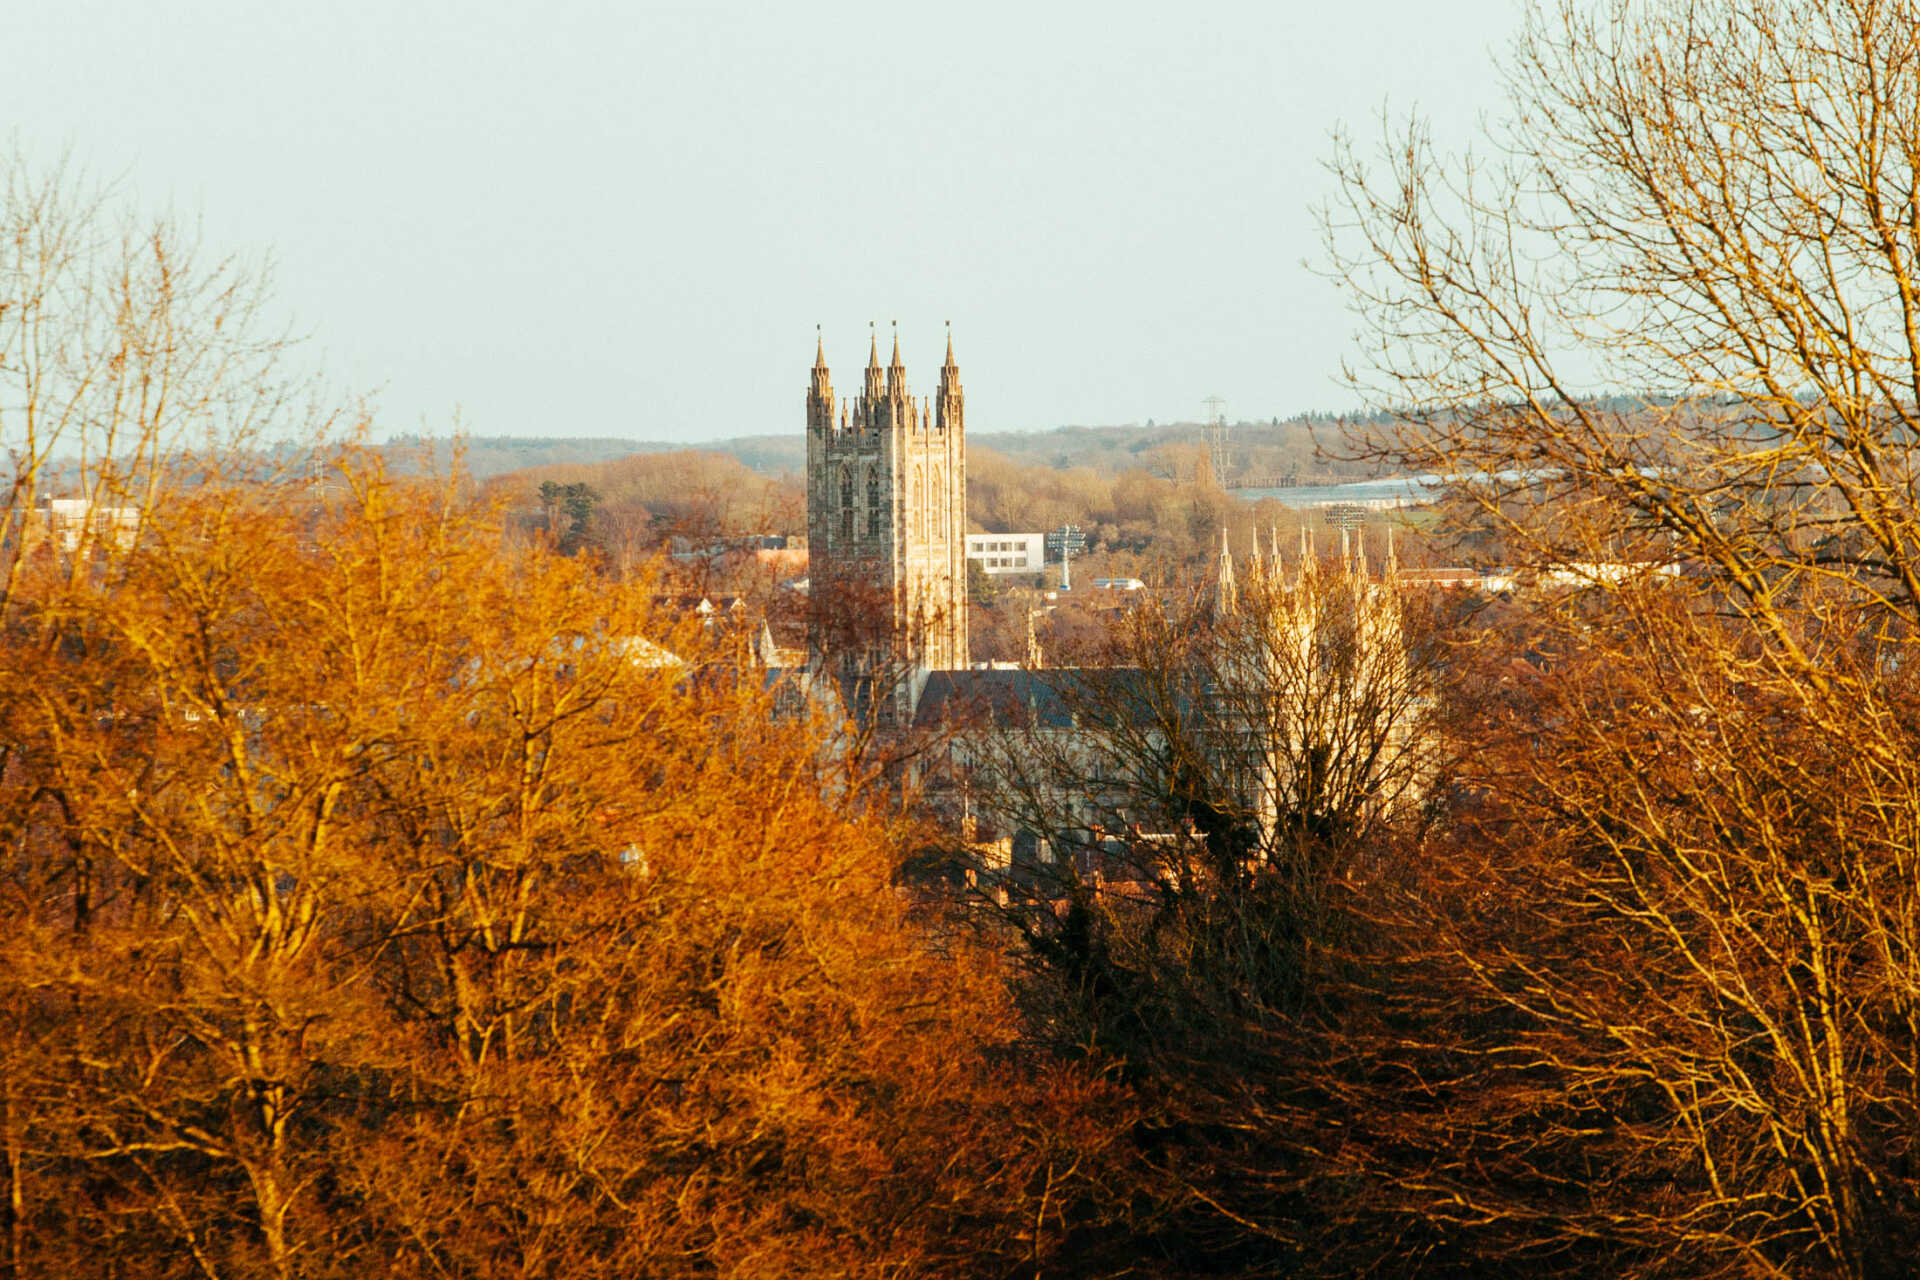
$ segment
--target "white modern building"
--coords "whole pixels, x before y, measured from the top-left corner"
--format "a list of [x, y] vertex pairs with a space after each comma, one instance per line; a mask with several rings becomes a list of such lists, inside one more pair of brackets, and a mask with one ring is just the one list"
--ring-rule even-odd
[[1044, 564], [1044, 533], [991, 533], [966, 535], [965, 558], [980, 561], [985, 572], [991, 575], [1004, 574], [1037, 574], [1042, 572]]
[[50, 540], [62, 553], [73, 554], [84, 543], [103, 550], [126, 551], [137, 541], [141, 523], [141, 509], [135, 506], [109, 506], [89, 498], [62, 498], [44, 497], [26, 517], [29, 536]]

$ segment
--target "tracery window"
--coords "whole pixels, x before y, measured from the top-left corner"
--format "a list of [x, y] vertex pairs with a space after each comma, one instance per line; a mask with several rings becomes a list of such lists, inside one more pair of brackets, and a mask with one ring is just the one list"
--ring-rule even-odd
[[840, 530], [842, 539], [851, 539], [854, 531], [854, 516], [853, 512], [854, 492], [854, 478], [850, 468], [843, 466], [840, 472]]
[[870, 464], [867, 473], [867, 535], [874, 538], [880, 534], [882, 522], [882, 498], [880, 470], [877, 464]]

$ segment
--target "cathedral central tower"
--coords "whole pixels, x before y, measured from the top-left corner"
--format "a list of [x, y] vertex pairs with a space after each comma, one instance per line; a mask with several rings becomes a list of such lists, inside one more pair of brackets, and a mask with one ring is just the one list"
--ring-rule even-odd
[[811, 619], [809, 633], [810, 661], [842, 675], [966, 667], [968, 660], [965, 558], [966, 503], [964, 401], [950, 336], [936, 396], [916, 402], [911, 395], [895, 332], [891, 365], [882, 369], [874, 335], [861, 396], [837, 404], [820, 343], [807, 394], [807, 486]]

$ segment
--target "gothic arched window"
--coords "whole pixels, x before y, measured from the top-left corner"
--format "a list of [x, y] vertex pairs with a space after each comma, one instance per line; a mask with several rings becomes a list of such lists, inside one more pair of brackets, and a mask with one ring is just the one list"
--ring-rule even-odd
[[942, 542], [946, 540], [947, 495], [942, 471], [937, 465], [932, 473], [931, 500], [929, 504], [932, 526], [930, 535], [934, 540]]
[[908, 519], [914, 529], [923, 537], [925, 536], [925, 493], [924, 472], [917, 463], [913, 468], [910, 494], [911, 502], [908, 513]]
[[868, 510], [867, 523], [867, 532], [869, 537], [876, 537], [881, 533], [882, 517], [882, 494], [879, 468], [877, 464], [870, 464], [867, 473], [866, 497]]
[[841, 535], [843, 539], [851, 539], [854, 531], [853, 505], [854, 501], [854, 477], [850, 468], [842, 466], [840, 474]]

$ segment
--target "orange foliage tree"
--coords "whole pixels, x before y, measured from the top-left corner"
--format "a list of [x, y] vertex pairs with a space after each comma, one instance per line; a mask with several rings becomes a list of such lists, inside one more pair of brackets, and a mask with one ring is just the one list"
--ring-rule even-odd
[[9, 670], [0, 699], [0, 1120], [7, 1226], [0, 1275], [972, 1275], [1051, 1266], [1108, 1138], [1097, 1091], [1073, 1078], [1033, 1078], [994, 1064], [1011, 1034], [994, 960], [950, 938], [934, 946], [894, 883], [896, 835], [807, 726], [775, 724], [766, 694], [653, 617], [645, 584], [611, 585], [586, 567], [538, 550], [506, 550], [498, 523], [431, 488], [391, 482], [369, 458], [344, 456], [321, 485], [208, 486], [153, 511], [132, 546], [96, 550], [78, 572], [47, 549], [22, 559], [0, 651]]

